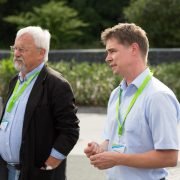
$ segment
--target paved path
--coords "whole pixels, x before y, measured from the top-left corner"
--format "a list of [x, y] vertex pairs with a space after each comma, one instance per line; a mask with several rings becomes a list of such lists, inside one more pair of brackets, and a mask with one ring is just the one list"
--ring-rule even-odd
[[[104, 180], [105, 178], [105, 172], [103, 171], [98, 170], [92, 166], [90, 165], [89, 161], [85, 156], [83, 152], [84, 149], [89, 141], [96, 141], [101, 142], [101, 133], [103, 129], [104, 121], [106, 118], [106, 110], [102, 108], [80, 108], [78, 115], [78, 116], [80, 120], [80, 137], [78, 142], [68, 157], [68, 161], [67, 172], [68, 177], [67, 180]], [[168, 180], [180, 180], [180, 159], [178, 165], [178, 166], [173, 168], [169, 168], [169, 175]]]

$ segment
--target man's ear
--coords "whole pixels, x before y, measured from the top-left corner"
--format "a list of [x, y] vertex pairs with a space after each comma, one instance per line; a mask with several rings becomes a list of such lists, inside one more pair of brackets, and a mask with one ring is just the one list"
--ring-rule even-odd
[[44, 58], [46, 51], [45, 49], [41, 48], [39, 51], [40, 59], [44, 59]]
[[132, 43], [131, 46], [131, 51], [132, 55], [137, 55], [135, 54], [139, 53], [139, 49], [140, 51], [139, 46], [137, 43]]
[[40, 54], [43, 55], [45, 55], [46, 51], [45, 49], [41, 48], [40, 50]]

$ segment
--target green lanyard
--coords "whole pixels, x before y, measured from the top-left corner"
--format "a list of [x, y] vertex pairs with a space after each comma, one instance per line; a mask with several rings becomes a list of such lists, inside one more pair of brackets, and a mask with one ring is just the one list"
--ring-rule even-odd
[[122, 89], [120, 88], [118, 99], [116, 103], [116, 118], [118, 122], [118, 134], [121, 135], [123, 134], [123, 130], [124, 126], [127, 116], [132, 108], [137, 99], [140, 95], [150, 80], [152, 76], [152, 73], [150, 73], [150, 74], [146, 76], [146, 77], [138, 89], [134, 95], [132, 100], [131, 101], [128, 107], [123, 121], [121, 125], [120, 121], [119, 110], [121, 102], [120, 101], [122, 93]]
[[14, 106], [14, 105], [18, 99], [23, 93], [28, 86], [31, 82], [40, 72], [38, 72], [40, 71], [36, 72], [30, 76], [30, 78], [24, 83], [22, 87], [18, 90], [20, 82], [19, 79], [17, 82], [11, 97], [9, 101], [9, 102], [8, 106], [6, 110], [7, 112], [11, 112]]

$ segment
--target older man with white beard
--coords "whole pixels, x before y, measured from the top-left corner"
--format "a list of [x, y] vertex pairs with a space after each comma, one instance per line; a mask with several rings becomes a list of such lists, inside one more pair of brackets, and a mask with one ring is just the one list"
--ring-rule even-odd
[[48, 55], [50, 42], [50, 34], [48, 31], [36, 26], [29, 26], [18, 31], [14, 44], [11, 48], [14, 56], [13, 62], [15, 67], [19, 72], [17, 76], [11, 80], [8, 96], [0, 122], [0, 157], [1, 161], [0, 166], [0, 180], [51, 180], [53, 179], [64, 180], [66, 179], [65, 169], [66, 167], [66, 157], [77, 142], [79, 135], [79, 121], [76, 115], [77, 108], [76, 107], [73, 93], [70, 85], [67, 80], [62, 77], [62, 75], [46, 66], [45, 63], [48, 59]]

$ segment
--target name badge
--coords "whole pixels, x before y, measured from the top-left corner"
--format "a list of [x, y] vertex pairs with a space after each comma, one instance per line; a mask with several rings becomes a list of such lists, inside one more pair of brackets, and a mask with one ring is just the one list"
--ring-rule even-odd
[[7, 127], [9, 122], [7, 121], [2, 121], [0, 125], [0, 129], [4, 131], [6, 131]]
[[112, 144], [112, 151], [119, 152], [120, 153], [124, 153], [125, 152], [125, 148], [126, 148], [125, 144]]

